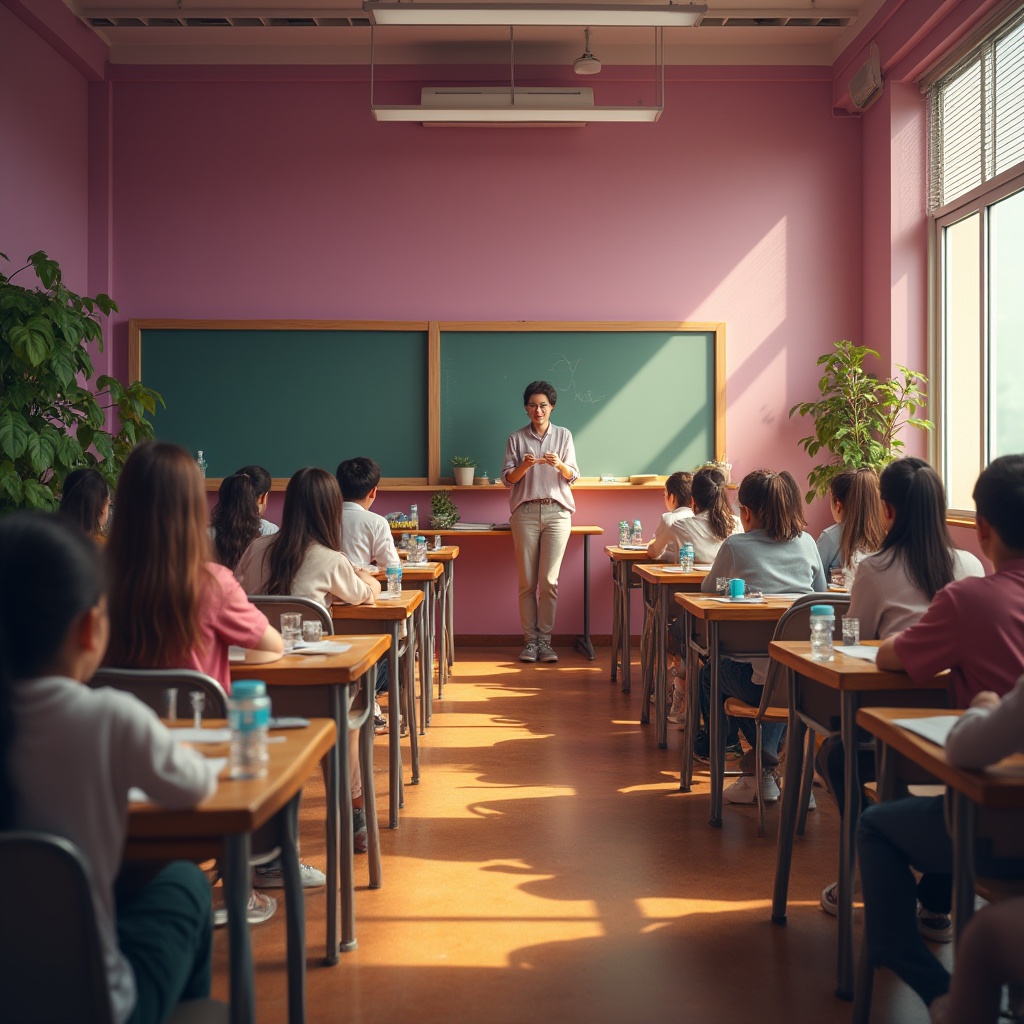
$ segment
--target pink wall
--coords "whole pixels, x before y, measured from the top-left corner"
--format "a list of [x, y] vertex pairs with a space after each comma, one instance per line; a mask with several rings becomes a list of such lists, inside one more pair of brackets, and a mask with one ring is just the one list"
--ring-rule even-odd
[[[24, 265], [26, 257], [41, 248], [62, 264], [67, 284], [76, 291], [87, 288], [88, 209], [88, 143], [87, 84], [82, 75], [5, 6], [0, 5], [0, 150], [0, 202], [3, 206], [0, 248], [12, 261], [3, 265], [5, 275]], [[30, 269], [16, 279], [33, 287], [35, 280]]]

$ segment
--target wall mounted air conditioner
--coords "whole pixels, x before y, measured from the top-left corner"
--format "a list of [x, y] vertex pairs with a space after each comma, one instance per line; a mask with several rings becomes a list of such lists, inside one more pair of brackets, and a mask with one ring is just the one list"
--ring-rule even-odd
[[881, 96], [883, 89], [883, 83], [880, 66], [880, 58], [878, 46], [871, 42], [869, 49], [869, 59], [853, 77], [849, 84], [849, 91], [851, 100], [856, 108], [863, 110], [871, 106]]

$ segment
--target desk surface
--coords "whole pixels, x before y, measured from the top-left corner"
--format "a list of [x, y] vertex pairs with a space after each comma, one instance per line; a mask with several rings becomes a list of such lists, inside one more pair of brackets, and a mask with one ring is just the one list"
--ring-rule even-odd
[[971, 770], [949, 765], [944, 748], [894, 723], [901, 719], [941, 716], [961, 716], [961, 711], [941, 709], [889, 708], [867, 708], [857, 711], [857, 723], [864, 729], [947, 785], [966, 795], [973, 803], [984, 807], [1018, 809], [1024, 808], [1024, 754], [1015, 754], [985, 769]]
[[707, 570], [694, 570], [690, 572], [682, 572], [672, 567], [670, 563], [651, 563], [637, 564], [632, 566], [632, 573], [649, 583], [660, 584], [675, 584], [700, 585], [708, 574]]
[[353, 605], [341, 603], [331, 604], [332, 619], [350, 621], [380, 621], [403, 620], [409, 617], [423, 601], [423, 592], [419, 590], [403, 590], [400, 596], [393, 598], [378, 597], [377, 601], [372, 604]]
[[[510, 528], [503, 529], [485, 529], [481, 530], [459, 529], [440, 530], [428, 529], [424, 531], [424, 536], [428, 533], [434, 536], [439, 535], [443, 537], [452, 538], [461, 536], [466, 537], [493, 536], [513, 536]], [[603, 527], [595, 525], [572, 525], [570, 532], [574, 535], [597, 535], [604, 533]], [[396, 535], [414, 532], [409, 530], [400, 529], [391, 531]], [[428, 551], [428, 556], [433, 552]]]
[[[168, 855], [175, 856], [175, 844], [214, 840], [219, 843], [224, 835], [254, 831], [264, 824], [296, 794], [335, 741], [335, 723], [329, 719], [316, 718], [305, 728], [272, 731], [272, 736], [284, 738], [268, 745], [269, 761], [267, 776], [261, 779], [235, 780], [226, 777], [227, 768], [222, 774], [215, 793], [197, 807], [181, 810], [170, 810], [151, 803], [133, 804], [129, 810], [126, 859], [143, 852], [153, 857], [155, 844], [166, 846]], [[227, 743], [200, 748], [211, 756], [226, 756]], [[225, 720], [205, 720], [210, 728], [225, 727]]]
[[925, 684], [915, 684], [906, 673], [879, 669], [874, 663], [836, 652], [832, 662], [815, 661], [810, 658], [810, 645], [809, 641], [773, 641], [770, 646], [771, 657], [802, 675], [830, 688], [842, 691], [849, 690], [945, 690], [946, 686], [945, 676], [939, 676]]
[[427, 555], [428, 561], [435, 561], [443, 563], [449, 563], [455, 560], [460, 554], [460, 548], [456, 545], [445, 545], [440, 548], [428, 549]]
[[[433, 581], [444, 574], [444, 565], [439, 561], [429, 561], [425, 564], [411, 565], [406, 562], [402, 562], [402, 570], [403, 580], [419, 582]], [[386, 570], [378, 568], [372, 573], [376, 578], [383, 581], [386, 577]]]
[[385, 634], [367, 635], [344, 635], [323, 638], [351, 645], [350, 650], [343, 653], [310, 655], [285, 655], [272, 662], [259, 664], [231, 663], [230, 668], [232, 682], [243, 679], [258, 678], [270, 685], [302, 685], [351, 683], [359, 680], [390, 647], [390, 637]]
[[646, 546], [642, 549], [638, 550], [623, 548], [617, 545], [606, 545], [604, 551], [614, 561], [623, 561], [644, 562], [649, 561], [649, 557]]
[[796, 598], [767, 596], [763, 602], [745, 603], [724, 602], [713, 594], [676, 593], [673, 598], [685, 610], [696, 618], [708, 621], [777, 621], [793, 603]]

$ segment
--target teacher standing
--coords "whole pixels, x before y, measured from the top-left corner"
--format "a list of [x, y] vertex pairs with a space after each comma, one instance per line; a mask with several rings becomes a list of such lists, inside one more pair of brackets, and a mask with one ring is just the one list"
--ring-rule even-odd
[[558, 657], [551, 644], [557, 601], [558, 574], [571, 528], [571, 517], [575, 506], [570, 486], [579, 476], [571, 431], [549, 422], [558, 398], [555, 389], [545, 381], [534, 381], [525, 388], [523, 400], [530, 423], [508, 437], [501, 480], [510, 488], [510, 524], [516, 552], [519, 583], [519, 611], [526, 644], [518, 659], [523, 662], [558, 662]]

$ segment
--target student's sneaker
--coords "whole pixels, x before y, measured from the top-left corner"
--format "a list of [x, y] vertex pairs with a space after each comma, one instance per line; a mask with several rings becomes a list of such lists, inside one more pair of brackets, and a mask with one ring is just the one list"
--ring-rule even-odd
[[553, 663], [558, 662], [558, 655], [548, 641], [539, 641], [537, 645], [537, 655], [536, 660], [543, 663]]
[[[282, 866], [279, 857], [264, 865], [259, 865], [253, 868], [253, 885], [258, 889], [275, 888], [284, 888], [284, 882]], [[300, 862], [299, 868], [301, 882], [304, 889], [323, 887], [326, 883], [326, 876], [323, 872], [311, 865]]]
[[368, 832], [364, 808], [353, 808], [353, 847], [355, 853], [366, 853], [368, 848]]
[[[277, 901], [272, 897], [253, 890], [250, 895], [247, 908], [247, 922], [251, 925], [259, 924], [269, 920], [277, 910]], [[222, 927], [226, 925], [228, 916], [226, 907], [220, 905], [214, 907], [214, 927]]]
[[[725, 789], [723, 795], [726, 802], [737, 804], [751, 804], [756, 803], [757, 793], [754, 777], [745, 775], [740, 777], [735, 783]], [[761, 796], [764, 803], [778, 802], [780, 792], [779, 788], [771, 772], [763, 772], [761, 779]]]
[[929, 910], [918, 902], [917, 912], [919, 929], [923, 937], [933, 942], [940, 943], [950, 943], [953, 937], [953, 928], [950, 915], [943, 913], [936, 913]]
[[838, 916], [838, 880], [823, 889], [820, 898], [820, 904], [823, 910], [832, 916]]
[[538, 645], [536, 641], [532, 639], [528, 639], [523, 649], [519, 655], [519, 661], [527, 663], [535, 663], [538, 659]]
[[383, 734], [387, 729], [387, 723], [379, 704], [375, 699], [374, 704], [374, 732], [378, 735]]
[[685, 693], [675, 688], [672, 695], [672, 702], [667, 717], [667, 721], [675, 723], [681, 723], [685, 721]]

